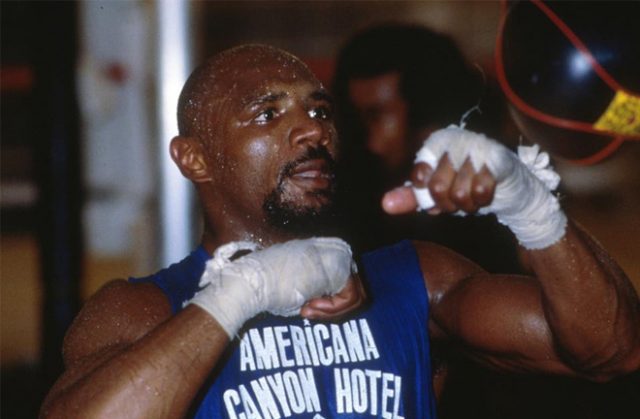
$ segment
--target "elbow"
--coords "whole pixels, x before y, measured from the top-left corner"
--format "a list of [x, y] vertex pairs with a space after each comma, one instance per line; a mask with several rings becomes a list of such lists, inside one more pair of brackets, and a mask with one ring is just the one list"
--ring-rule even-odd
[[604, 384], [632, 375], [634, 373], [639, 371], [638, 368], [633, 369], [615, 369], [607, 370], [593, 371], [586, 373], [581, 374], [583, 378], [587, 380], [595, 383]]
[[575, 365], [575, 369], [578, 374], [591, 381], [601, 383], [605, 383], [624, 376], [640, 371], [640, 344], [636, 343], [632, 347], [626, 346], [616, 345], [605, 354], [601, 353], [587, 361], [579, 363], [579, 365]]
[[640, 350], [636, 350], [634, 355], [629, 356], [617, 362], [615, 362], [613, 367], [608, 369], [602, 377], [598, 377], [597, 381], [602, 382], [607, 382], [612, 380], [632, 374], [637, 373], [640, 369]]

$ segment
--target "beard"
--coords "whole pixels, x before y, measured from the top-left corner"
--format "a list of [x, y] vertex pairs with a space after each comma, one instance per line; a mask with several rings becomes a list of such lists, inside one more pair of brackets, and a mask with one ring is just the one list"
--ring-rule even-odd
[[332, 177], [329, 188], [315, 191], [307, 191], [306, 194], [320, 198], [327, 203], [317, 206], [306, 206], [302, 204], [297, 204], [286, 199], [286, 194], [284, 185], [287, 179], [293, 176], [296, 166], [309, 160], [324, 159], [330, 173], [335, 174], [335, 161], [331, 155], [325, 147], [321, 146], [317, 148], [309, 148], [303, 156], [285, 165], [280, 174], [276, 188], [265, 198], [262, 208], [266, 215], [267, 222], [272, 226], [299, 237], [326, 235], [335, 235], [338, 229], [339, 219], [335, 202], [336, 187], [335, 177]]

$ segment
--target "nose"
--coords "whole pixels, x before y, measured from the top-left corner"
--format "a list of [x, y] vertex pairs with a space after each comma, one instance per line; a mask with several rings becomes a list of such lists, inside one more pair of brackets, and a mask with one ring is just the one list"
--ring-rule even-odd
[[324, 126], [322, 122], [309, 116], [305, 113], [304, 117], [300, 118], [296, 123], [290, 134], [290, 142], [293, 147], [306, 146], [316, 147], [320, 145], [327, 146], [331, 141], [329, 132]]

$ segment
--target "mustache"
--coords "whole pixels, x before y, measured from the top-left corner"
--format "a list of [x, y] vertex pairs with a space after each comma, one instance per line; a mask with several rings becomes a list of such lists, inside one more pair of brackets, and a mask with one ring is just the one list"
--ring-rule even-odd
[[335, 175], [337, 165], [335, 160], [331, 154], [325, 146], [319, 146], [314, 148], [312, 147], [307, 148], [302, 156], [286, 164], [281, 171], [280, 178], [282, 180], [293, 175], [296, 167], [301, 164], [311, 160], [316, 160], [320, 159], [325, 161], [327, 171], [333, 176]]

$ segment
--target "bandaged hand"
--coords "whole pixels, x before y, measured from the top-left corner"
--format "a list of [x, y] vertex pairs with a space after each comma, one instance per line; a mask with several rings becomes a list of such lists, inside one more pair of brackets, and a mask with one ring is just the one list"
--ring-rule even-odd
[[416, 157], [416, 164], [411, 182], [404, 187], [387, 193], [383, 199], [383, 206], [388, 213], [401, 213], [411, 209], [426, 210], [430, 213], [451, 212], [461, 215], [477, 212], [481, 214], [494, 213], [500, 222], [510, 228], [520, 243], [527, 249], [540, 249], [550, 246], [564, 236], [567, 220], [552, 192], [559, 183], [559, 176], [548, 166], [550, 157], [545, 153], [538, 153], [538, 147], [519, 147], [518, 156], [502, 145], [481, 134], [473, 133], [455, 125], [435, 132], [428, 138]]
[[338, 238], [313, 238], [302, 240], [294, 240], [272, 246], [263, 250], [257, 250], [234, 261], [222, 264], [214, 258], [207, 265], [200, 283], [204, 288], [194, 296], [190, 303], [200, 306], [217, 320], [230, 337], [234, 336], [242, 325], [249, 319], [262, 312], [269, 312], [276, 315], [289, 316], [297, 315], [305, 302], [314, 297], [336, 294], [344, 287], [350, 275], [356, 271], [349, 245]]

